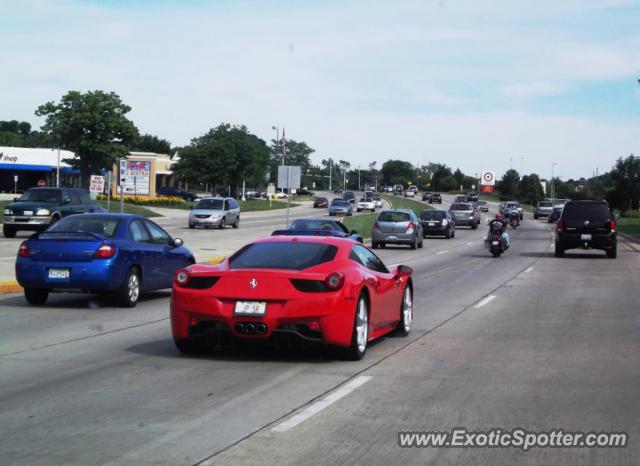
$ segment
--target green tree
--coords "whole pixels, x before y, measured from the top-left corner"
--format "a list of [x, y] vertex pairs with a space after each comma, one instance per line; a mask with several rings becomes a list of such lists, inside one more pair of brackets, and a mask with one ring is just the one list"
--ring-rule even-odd
[[[316, 151], [303, 141], [299, 142], [291, 139], [286, 141], [285, 150], [285, 156], [284, 161], [286, 165], [295, 166], [300, 166], [302, 173], [307, 173], [311, 166], [310, 156]], [[270, 175], [270, 179], [273, 183], [277, 181], [278, 167], [283, 162], [282, 153], [282, 146], [275, 139], [271, 141], [269, 153], [269, 161], [268, 163]]]
[[116, 93], [97, 90], [84, 93], [72, 90], [62, 97], [59, 103], [49, 102], [38, 107], [35, 115], [47, 117], [42, 129], [51, 141], [57, 141], [59, 147], [75, 153], [75, 158], [64, 161], [81, 170], [81, 186], [87, 187], [91, 175], [111, 168], [115, 161], [128, 153], [128, 145], [136, 139], [138, 133], [136, 127], [125, 115], [132, 109], [125, 105]]
[[536, 174], [530, 174], [522, 177], [518, 187], [517, 198], [521, 201], [533, 205], [544, 198], [544, 191], [542, 187], [540, 177]]
[[[444, 164], [433, 163], [428, 165], [429, 172], [431, 173], [431, 188], [434, 190], [438, 190], [447, 191], [452, 190], [457, 188], [455, 187], [451, 188], [451, 181], [443, 182], [444, 178], [452, 177], [452, 171], [448, 166]], [[455, 178], [453, 178], [454, 182], [455, 184]]]
[[456, 189], [459, 189], [460, 185], [464, 185], [464, 180], [465, 176], [459, 168], [458, 167], [453, 174], [454, 179], [455, 178], [457, 184]]
[[624, 215], [629, 209], [633, 210], [639, 208], [640, 194], [640, 157], [636, 157], [632, 154], [625, 159], [619, 158], [615, 167], [611, 173], [611, 179], [614, 187], [607, 193], [606, 198], [613, 207], [620, 209]]
[[448, 175], [443, 178], [439, 181], [439, 188], [437, 189], [444, 191], [453, 191], [458, 189], [459, 187], [456, 180], [452, 175]]
[[406, 186], [408, 181], [412, 181], [415, 177], [413, 164], [400, 160], [387, 160], [380, 169], [380, 173], [382, 177], [382, 183], [388, 185], [400, 184]]
[[234, 193], [241, 186], [244, 179], [249, 186], [256, 186], [263, 182], [266, 169], [269, 159], [269, 150], [266, 142], [249, 132], [245, 126], [234, 126], [224, 123], [210, 130], [203, 136], [193, 139], [190, 144], [182, 149], [178, 155], [178, 160], [174, 167], [174, 172], [179, 178], [196, 183], [207, 183], [213, 186], [214, 190], [218, 187], [232, 186]]
[[131, 148], [132, 151], [149, 152], [164, 154], [171, 154], [174, 152], [169, 141], [150, 134], [145, 134], [140, 136], [132, 143]]
[[502, 178], [497, 184], [497, 188], [500, 192], [502, 196], [506, 198], [513, 198], [517, 196], [520, 177], [517, 171], [513, 169], [511, 169], [504, 173]]

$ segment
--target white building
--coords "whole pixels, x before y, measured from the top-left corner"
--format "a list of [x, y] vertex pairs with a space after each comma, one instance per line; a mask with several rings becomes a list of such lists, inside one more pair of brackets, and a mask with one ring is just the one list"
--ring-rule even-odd
[[43, 148], [29, 148], [0, 146], [0, 191], [5, 193], [22, 192], [43, 182], [48, 186], [56, 186], [56, 175], [59, 166], [60, 186], [79, 186], [79, 170], [74, 169], [62, 160], [74, 157], [74, 153], [69, 151]]

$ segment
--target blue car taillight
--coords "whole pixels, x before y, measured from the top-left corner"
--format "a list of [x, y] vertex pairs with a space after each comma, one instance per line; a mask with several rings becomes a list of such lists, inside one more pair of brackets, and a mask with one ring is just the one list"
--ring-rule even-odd
[[95, 252], [94, 257], [100, 259], [106, 259], [111, 258], [116, 255], [117, 250], [115, 246], [107, 243], [102, 243]]

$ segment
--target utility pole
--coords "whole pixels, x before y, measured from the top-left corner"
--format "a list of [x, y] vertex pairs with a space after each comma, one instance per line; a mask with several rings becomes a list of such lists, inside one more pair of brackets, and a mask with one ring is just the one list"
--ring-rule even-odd
[[519, 157], [521, 158], [521, 174], [520, 172], [521, 179], [524, 175], [523, 168], [523, 156]]
[[358, 166], [358, 191], [361, 191], [361, 187], [360, 172], [360, 166]]
[[329, 190], [331, 193], [332, 189], [332, 160], [333, 159], [329, 158]]

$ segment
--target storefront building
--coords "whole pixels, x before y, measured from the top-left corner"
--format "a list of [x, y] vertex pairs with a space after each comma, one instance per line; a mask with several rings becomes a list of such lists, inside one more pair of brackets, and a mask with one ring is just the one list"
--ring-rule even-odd
[[113, 170], [114, 175], [112, 179], [112, 193], [119, 194], [120, 190], [119, 182], [121, 182], [125, 196], [144, 197], [155, 197], [157, 189], [162, 187], [173, 186], [175, 182], [172, 170], [172, 166], [174, 162], [168, 154], [162, 154], [147, 152], [130, 152], [125, 159], [114, 165]]
[[74, 169], [62, 160], [71, 158], [75, 155], [71, 151], [43, 148], [29, 148], [0, 146], [0, 193], [21, 193], [32, 187], [40, 186], [56, 186], [56, 176], [59, 170], [60, 178], [60, 186], [80, 186], [79, 170]]

